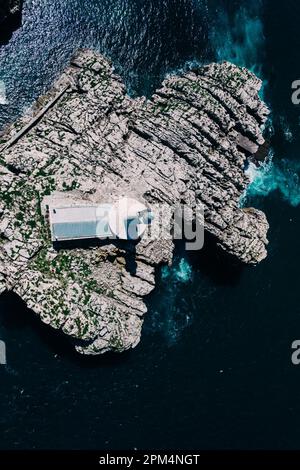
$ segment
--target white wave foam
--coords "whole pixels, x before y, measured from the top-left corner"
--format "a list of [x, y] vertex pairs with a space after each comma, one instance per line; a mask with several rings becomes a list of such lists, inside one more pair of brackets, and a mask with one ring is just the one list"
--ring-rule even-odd
[[257, 167], [253, 164], [250, 164], [246, 172], [250, 180], [250, 184], [241, 202], [241, 206], [245, 204], [248, 198], [257, 197], [265, 197], [275, 191], [279, 191], [284, 199], [291, 205], [294, 207], [300, 205], [300, 163], [297, 161], [284, 160], [275, 161], [272, 157], [270, 160]]

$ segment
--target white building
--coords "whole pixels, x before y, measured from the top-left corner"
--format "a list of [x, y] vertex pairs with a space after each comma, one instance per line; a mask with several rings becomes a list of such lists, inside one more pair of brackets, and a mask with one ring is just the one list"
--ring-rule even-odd
[[134, 240], [140, 238], [150, 223], [152, 218], [151, 212], [141, 203], [133, 199], [127, 198], [123, 198], [115, 204], [85, 205], [61, 205], [49, 204], [49, 220], [50, 224], [52, 241], [57, 242], [72, 240], [97, 239], [102, 239], [115, 238], [125, 240]]
[[49, 206], [49, 218], [51, 230], [52, 241], [59, 241], [97, 238], [104, 239], [108, 238], [112, 236], [108, 221], [109, 213], [112, 205], [104, 204], [99, 206], [94, 205], [88, 206], [70, 206], [61, 207]]

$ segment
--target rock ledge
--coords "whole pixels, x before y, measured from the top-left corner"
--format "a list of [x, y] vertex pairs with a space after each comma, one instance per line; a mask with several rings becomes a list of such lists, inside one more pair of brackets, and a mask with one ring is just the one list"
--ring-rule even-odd
[[261, 130], [269, 111], [257, 95], [262, 83], [251, 72], [228, 63], [212, 64], [181, 75], [168, 77], [150, 100], [129, 98], [121, 79], [116, 75], [110, 62], [92, 51], [82, 49], [46, 95], [41, 97], [28, 114], [6, 130], [1, 139], [0, 162], [0, 291], [14, 290], [44, 322], [72, 337], [77, 351], [86, 354], [97, 354], [109, 351], [123, 351], [138, 345], [146, 307], [143, 298], [155, 288], [155, 269], [160, 263], [172, 263], [174, 242], [168, 230], [155, 237], [152, 232], [137, 244], [117, 242], [95, 243], [84, 246], [66, 246], [56, 251], [52, 246], [48, 225], [41, 211], [41, 204], [45, 196], [52, 194], [74, 203], [112, 202], [124, 196], [133, 197], [150, 205], [163, 204], [166, 219], [172, 217], [174, 207], [181, 203], [191, 208], [204, 207], [205, 230], [211, 234], [222, 249], [246, 264], [256, 264], [266, 257], [268, 223], [264, 214], [254, 208], [240, 208], [240, 200], [249, 183], [244, 171], [248, 156], [255, 154], [264, 141]]

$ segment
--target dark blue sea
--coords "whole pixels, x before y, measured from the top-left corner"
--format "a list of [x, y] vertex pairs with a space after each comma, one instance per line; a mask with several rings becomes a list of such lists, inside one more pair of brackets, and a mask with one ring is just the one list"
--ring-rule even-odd
[[270, 223], [268, 259], [255, 268], [242, 268], [221, 255], [208, 239], [199, 255], [187, 256], [179, 245], [173, 268], [163, 268], [158, 274], [158, 288], [148, 299], [149, 312], [146, 316], [142, 341], [136, 350], [120, 355], [109, 355], [94, 359], [81, 357], [74, 353], [67, 339], [44, 325], [11, 293], [0, 297], [0, 337], [7, 345], [7, 366], [0, 366], [0, 449], [200, 449], [254, 449], [300, 449], [300, 367], [291, 363], [291, 343], [300, 337], [300, 180], [300, 108], [291, 102], [291, 83], [300, 78], [300, 2], [295, 0], [64, 0], [24, 0], [23, 25], [7, 45], [0, 47], [0, 92], [6, 91], [7, 104], [0, 106], [0, 127], [26, 111], [35, 98], [47, 89], [52, 81], [67, 64], [72, 53], [80, 46], [91, 47], [109, 56], [126, 83], [131, 96], [150, 95], [166, 74], [188, 67], [192, 64], [226, 59], [254, 70], [264, 81], [262, 95], [272, 110], [267, 132], [270, 137], [270, 161], [259, 170], [252, 170], [253, 182], [244, 198], [246, 203], [265, 210]]

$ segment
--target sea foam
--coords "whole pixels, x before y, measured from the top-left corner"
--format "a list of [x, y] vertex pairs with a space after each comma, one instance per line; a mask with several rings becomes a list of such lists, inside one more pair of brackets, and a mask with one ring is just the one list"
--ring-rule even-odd
[[290, 204], [295, 207], [300, 204], [300, 162], [298, 161], [279, 160], [275, 162], [273, 158], [257, 167], [252, 162], [246, 171], [251, 181], [241, 202], [242, 206], [249, 198], [260, 197], [265, 197], [274, 191], [279, 191], [284, 199]]

